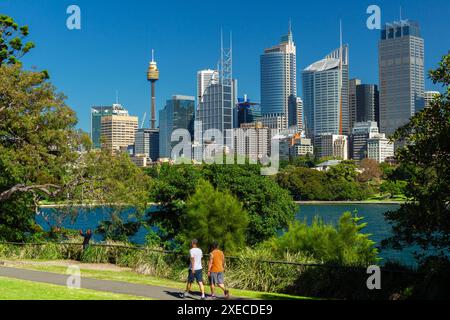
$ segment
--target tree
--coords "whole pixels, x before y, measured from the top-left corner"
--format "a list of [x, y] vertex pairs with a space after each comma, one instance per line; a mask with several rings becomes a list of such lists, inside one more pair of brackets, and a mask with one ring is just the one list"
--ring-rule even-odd
[[396, 131], [393, 138], [404, 142], [405, 146], [398, 151], [397, 157], [401, 165], [410, 167], [410, 177], [406, 190], [406, 196], [412, 199], [401, 206], [399, 210], [387, 213], [386, 218], [394, 224], [393, 231], [395, 235], [383, 244], [399, 248], [412, 245], [418, 245], [427, 251], [427, 255], [447, 255], [450, 249], [450, 138], [450, 91], [449, 87], [450, 81], [450, 54], [442, 58], [439, 68], [428, 73], [435, 84], [440, 84], [445, 88], [444, 92], [436, 97], [427, 108], [413, 116], [407, 124]]
[[377, 262], [377, 250], [374, 246], [376, 243], [369, 239], [369, 235], [360, 232], [368, 225], [365, 223], [360, 223], [363, 218], [354, 216], [349, 212], [343, 214], [336, 227], [331, 224], [326, 224], [317, 216], [309, 226], [306, 221], [303, 222], [297, 221], [291, 224], [287, 232], [280, 237], [273, 238], [264, 245], [270, 247], [278, 257], [282, 257], [286, 252], [294, 254], [300, 252], [304, 254], [309, 255], [316, 260], [328, 263], [335, 263], [341, 265], [361, 265], [365, 266]]
[[15, 64], [19, 63], [19, 59], [23, 57], [27, 53], [36, 46], [32, 42], [28, 42], [24, 43], [24, 40], [29, 34], [28, 26], [19, 26], [11, 17], [4, 15], [0, 15], [0, 67], [4, 64]]
[[372, 159], [363, 159], [360, 163], [360, 168], [363, 172], [358, 175], [358, 180], [361, 182], [367, 182], [373, 180], [379, 180], [383, 174], [383, 172], [378, 163], [378, 162]]
[[246, 239], [248, 245], [253, 245], [268, 239], [287, 226], [294, 219], [297, 208], [288, 192], [283, 190], [272, 178], [260, 175], [260, 167], [255, 165], [204, 165], [200, 166], [186, 165], [163, 165], [158, 169], [148, 171], [155, 180], [154, 187], [152, 191], [152, 200], [159, 204], [159, 211], [149, 213], [148, 225], [157, 227], [156, 233], [166, 245], [176, 246], [176, 239], [182, 226], [181, 218], [186, 212], [186, 201], [194, 192], [200, 178], [207, 180], [217, 189], [222, 192], [230, 192], [242, 203], [250, 218]]
[[182, 218], [182, 231], [186, 245], [192, 239], [197, 238], [204, 250], [208, 251], [215, 240], [229, 253], [235, 252], [245, 245], [246, 230], [249, 220], [248, 214], [243, 208], [243, 206], [236, 197], [227, 192], [216, 191], [209, 181], [200, 180], [195, 193], [187, 202], [186, 213]]
[[380, 192], [383, 194], [388, 194], [390, 198], [392, 198], [396, 196], [404, 196], [406, 192], [407, 185], [407, 181], [398, 180], [394, 180], [396, 181], [386, 181], [381, 184], [380, 188]]
[[110, 154], [89, 151], [90, 143], [88, 136], [75, 128], [77, 121], [74, 111], [65, 104], [65, 97], [56, 90], [42, 73], [22, 70], [20, 64], [0, 66], [0, 233], [0, 237], [14, 241], [23, 241], [37, 229], [34, 220], [41, 200], [65, 202], [66, 206], [59, 214], [76, 214], [78, 204], [98, 205], [102, 204], [131, 203], [135, 204], [137, 199], [141, 199], [140, 203], [147, 202], [148, 196], [148, 178], [131, 161], [127, 156], [114, 157]]

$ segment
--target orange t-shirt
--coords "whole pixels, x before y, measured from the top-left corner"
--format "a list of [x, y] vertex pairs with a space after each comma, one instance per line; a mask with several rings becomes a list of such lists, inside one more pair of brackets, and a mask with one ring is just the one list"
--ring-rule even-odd
[[212, 250], [211, 255], [212, 263], [210, 271], [216, 273], [220, 272], [224, 272], [224, 267], [223, 269], [224, 261], [224, 253], [220, 250], [217, 249], [213, 251]]

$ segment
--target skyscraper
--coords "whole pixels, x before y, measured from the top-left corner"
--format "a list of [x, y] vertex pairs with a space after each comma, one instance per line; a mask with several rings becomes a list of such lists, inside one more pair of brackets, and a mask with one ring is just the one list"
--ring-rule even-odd
[[381, 39], [379, 43], [379, 70], [380, 92], [380, 126], [381, 132], [391, 135], [400, 127], [408, 122], [410, 117], [424, 108], [424, 40], [421, 36], [419, 24], [408, 20], [402, 20], [398, 22], [387, 23], [381, 31]]
[[368, 140], [374, 137], [379, 134], [378, 124], [376, 122], [368, 121], [366, 122], [359, 122], [355, 123], [350, 138], [350, 156], [352, 160], [360, 161], [368, 157], [368, 153], [367, 144]]
[[353, 128], [355, 123], [357, 122], [356, 116], [357, 108], [357, 101], [356, 90], [357, 86], [361, 84], [361, 80], [359, 79], [350, 79], [349, 82], [349, 122], [350, 128]]
[[202, 100], [203, 96], [205, 93], [207, 88], [211, 85], [219, 82], [219, 73], [217, 70], [205, 69], [207, 70], [202, 70], [197, 72], [197, 108]]
[[138, 118], [134, 116], [129, 116], [128, 112], [122, 108], [119, 113], [116, 114], [106, 115], [101, 118], [101, 148], [112, 152], [116, 152], [124, 150], [135, 143], [135, 135], [138, 128]]
[[435, 97], [440, 95], [440, 92], [436, 91], [425, 91], [424, 96], [424, 101], [425, 107], [429, 107], [431, 102], [433, 101]]
[[174, 95], [172, 99], [168, 100], [164, 109], [160, 111], [160, 129], [159, 142], [160, 158], [171, 158], [172, 147], [178, 142], [171, 142], [171, 136], [174, 131], [178, 129], [185, 129], [189, 131], [192, 138], [194, 134], [195, 99], [196, 98], [188, 96]]
[[128, 116], [128, 111], [121, 105], [116, 103], [111, 106], [95, 106], [91, 108], [91, 129], [90, 133], [93, 144], [93, 149], [101, 149], [101, 140], [102, 120], [103, 116], [118, 115]]
[[242, 124], [247, 124], [256, 122], [261, 120], [261, 111], [259, 103], [252, 102], [248, 99], [247, 95], [244, 95], [244, 98], [239, 98], [238, 103], [236, 107], [236, 119], [235, 128], [240, 128]]
[[156, 161], [160, 158], [159, 151], [159, 129], [153, 129], [143, 128], [137, 130], [135, 138], [135, 142], [134, 155], [145, 155], [149, 157], [152, 161]]
[[348, 58], [348, 46], [346, 45], [334, 51], [323, 59], [314, 63], [305, 69], [302, 74], [303, 82], [303, 97], [305, 124], [307, 131], [307, 135], [310, 137], [326, 134], [340, 135], [349, 133], [350, 118], [349, 115]]
[[[232, 74], [232, 46], [230, 37], [230, 48], [225, 48], [223, 44], [223, 40], [221, 40], [221, 56], [218, 74], [219, 76], [218, 81], [215, 81], [215, 71], [209, 71], [203, 74], [203, 81], [198, 81], [198, 94], [200, 98], [198, 108], [197, 119], [202, 122], [202, 130], [205, 131], [211, 129], [215, 129], [219, 130], [224, 134], [226, 129], [233, 129], [233, 118], [234, 108], [236, 104], [237, 87], [237, 83]], [[202, 73], [197, 75], [197, 80], [201, 80]], [[209, 81], [207, 77], [211, 77]]]
[[279, 45], [266, 49], [260, 59], [261, 73], [261, 109], [263, 117], [275, 118], [282, 119], [282, 129], [286, 129], [289, 125], [289, 103], [295, 103], [295, 98], [297, 94], [296, 73], [296, 48], [290, 27], [288, 34], [282, 37]]
[[379, 94], [377, 85], [365, 84], [361, 84], [356, 87], [356, 122], [366, 122], [370, 121], [379, 123]]

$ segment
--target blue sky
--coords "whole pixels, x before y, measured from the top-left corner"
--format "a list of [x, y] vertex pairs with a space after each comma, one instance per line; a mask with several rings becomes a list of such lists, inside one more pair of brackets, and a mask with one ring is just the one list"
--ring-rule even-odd
[[[366, 8], [375, 3], [381, 7], [383, 23], [398, 20], [401, 6], [403, 17], [419, 21], [425, 41], [426, 69], [434, 68], [441, 58], [450, 48], [450, 6], [448, 0], [331, 1], [327, 0], [315, 1], [259, 1], [231, 0], [223, 1], [185, 0], [181, 1], [139, 0], [118, 1], [114, 0], [0, 0], [0, 13], [11, 15], [20, 24], [28, 24], [31, 32], [30, 38], [38, 45], [24, 60], [27, 68], [34, 67], [49, 70], [52, 82], [68, 96], [67, 102], [78, 114], [80, 129], [89, 130], [89, 112], [92, 105], [107, 105], [113, 103], [118, 89], [120, 102], [141, 119], [145, 111], [149, 116], [150, 94], [149, 85], [146, 80], [146, 71], [151, 54], [151, 48], [155, 49], [161, 79], [157, 84], [157, 106], [159, 110], [173, 94], [195, 95], [197, 70], [216, 67], [220, 51], [220, 29], [233, 32], [234, 64], [234, 75], [239, 81], [239, 95], [247, 94], [254, 100], [259, 100], [259, 57], [264, 49], [278, 43], [280, 36], [287, 32], [289, 19], [291, 19], [297, 50], [298, 80], [303, 69], [339, 46], [339, 19], [343, 19], [344, 41], [350, 45], [350, 76], [360, 78], [366, 83], [378, 83], [377, 50], [379, 31], [366, 29]], [[66, 28], [66, 8], [72, 4], [80, 5], [82, 17], [82, 29], [70, 31]], [[426, 89], [435, 89], [431, 82], [427, 81]], [[298, 93], [301, 97], [301, 82], [298, 82]]]

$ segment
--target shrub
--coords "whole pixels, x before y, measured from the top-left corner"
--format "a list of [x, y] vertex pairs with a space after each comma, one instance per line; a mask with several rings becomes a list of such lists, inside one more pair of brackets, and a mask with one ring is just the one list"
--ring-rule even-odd
[[369, 235], [360, 233], [366, 227], [365, 223], [359, 224], [362, 218], [353, 217], [351, 213], [347, 211], [339, 220], [337, 227], [330, 224], [326, 224], [317, 216], [310, 227], [306, 222], [296, 222], [291, 225], [286, 233], [280, 237], [274, 238], [266, 243], [265, 246], [271, 248], [277, 257], [281, 257], [287, 252], [308, 254], [317, 260], [320, 260], [327, 263], [333, 263], [341, 265], [369, 265], [376, 262], [378, 250], [374, 247], [375, 243], [369, 239]]

